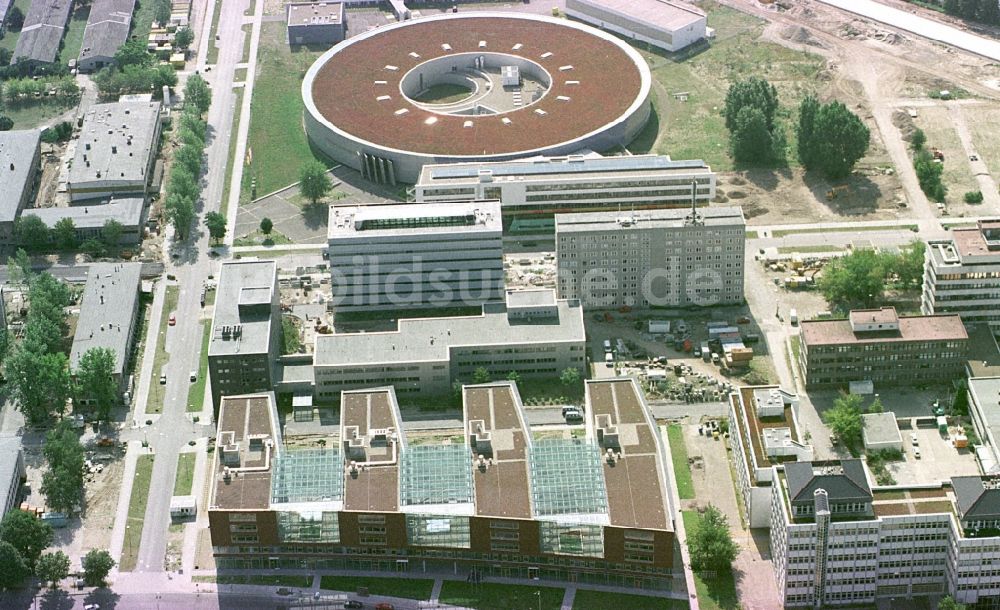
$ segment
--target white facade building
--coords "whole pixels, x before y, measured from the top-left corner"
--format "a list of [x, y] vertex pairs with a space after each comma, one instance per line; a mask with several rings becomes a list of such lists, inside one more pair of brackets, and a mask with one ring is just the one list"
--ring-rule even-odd
[[706, 14], [698, 8], [688, 3], [674, 0], [566, 0], [566, 12], [568, 16], [622, 35], [632, 40], [645, 43], [670, 52], [678, 51], [706, 37], [707, 33]]
[[979, 221], [976, 227], [951, 230], [951, 239], [929, 241], [927, 246], [922, 301], [921, 305], [923, 314], [959, 314], [965, 323], [988, 323], [994, 334], [1000, 334], [1000, 220]]
[[331, 207], [329, 215], [329, 262], [332, 275], [333, 305], [337, 311], [366, 311], [383, 309], [474, 306], [503, 299], [503, 281], [502, 228], [499, 202], [467, 202], [450, 204], [410, 204]]

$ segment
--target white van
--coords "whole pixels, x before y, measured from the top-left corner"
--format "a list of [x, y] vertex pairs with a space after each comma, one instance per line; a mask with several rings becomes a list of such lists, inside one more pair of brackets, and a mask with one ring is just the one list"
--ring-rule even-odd
[[789, 312], [789, 317], [790, 323], [794, 326], [798, 324], [798, 318], [796, 309], [792, 308]]
[[614, 365], [614, 359], [612, 353], [609, 352], [605, 354], [605, 358], [606, 366], [609, 367], [613, 367]]

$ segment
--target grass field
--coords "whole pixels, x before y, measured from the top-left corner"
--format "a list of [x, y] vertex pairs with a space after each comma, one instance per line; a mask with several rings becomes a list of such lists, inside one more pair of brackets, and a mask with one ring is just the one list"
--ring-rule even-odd
[[215, 43], [215, 39], [222, 11], [222, 0], [215, 0], [211, 30], [211, 36], [208, 47], [208, 51], [206, 59], [206, 63], [211, 64], [217, 63], [219, 50]]
[[142, 39], [147, 39], [149, 33], [152, 28], [152, 24], [154, 11], [154, 4], [153, 0], [139, 0], [136, 5], [133, 17], [130, 35]]
[[57, 58], [57, 63], [62, 64], [68, 64], [69, 60], [78, 58], [81, 49], [84, 33], [91, 9], [89, 5], [82, 5], [78, 4], [72, 14], [64, 35], [61, 48]]
[[966, 122], [972, 137], [973, 144], [977, 153], [986, 164], [990, 172], [995, 178], [1000, 177], [1000, 148], [997, 144], [1000, 140], [1000, 107], [993, 106], [985, 107], [977, 106], [974, 115], [966, 110], [965, 114]]
[[685, 601], [665, 599], [661, 597], [652, 597], [600, 591], [578, 589], [575, 595], [572, 608], [576, 610], [606, 610], [614, 608], [620, 608], [630, 610], [684, 610], [690, 607]]
[[46, 101], [33, 104], [21, 104], [10, 107], [5, 107], [3, 113], [14, 121], [14, 129], [29, 129], [39, 127], [48, 123], [54, 118], [61, 115], [75, 106], [76, 102], [64, 102]]
[[145, 513], [147, 504], [154, 461], [154, 456], [148, 454], [138, 456], [129, 505], [127, 524], [119, 567], [120, 571], [132, 571], [135, 567], [140, 546]]
[[[734, 579], [731, 573], [723, 575], [710, 579], [703, 579], [696, 573], [695, 578], [700, 607], [709, 610], [736, 610], [740, 608], [738, 601]], [[681, 511], [688, 538], [690, 538], [700, 525], [702, 517], [695, 511]]]
[[237, 144], [237, 134], [239, 130], [242, 116], [241, 112], [244, 90], [242, 87], [234, 90], [234, 109], [231, 134], [229, 144], [229, 149], [220, 212], [225, 217], [227, 217], [232, 177], [234, 169], [234, 163], [243, 163], [243, 159], [236, 159], [235, 156]]
[[773, 230], [770, 236], [776, 238], [796, 234], [819, 233], [842, 232], [862, 232], [885, 231], [917, 231], [918, 225], [874, 225], [855, 227], [844, 227], [843, 229], [831, 228], [818, 228], [805, 225], [800, 229]]
[[561, 588], [491, 583], [472, 584], [460, 581], [445, 581], [440, 591], [440, 603], [449, 604], [484, 610], [522, 610], [536, 608], [560, 608], [565, 591]]
[[370, 594], [417, 600], [429, 600], [435, 581], [428, 579], [336, 576], [329, 575], [321, 577], [321, 588], [327, 590], [351, 592], [357, 591], [359, 587], [367, 587]]
[[185, 452], [178, 455], [177, 469], [173, 493], [174, 496], [180, 496], [191, 495], [193, 487], [193, 482], [196, 459], [196, 453], [192, 452]]
[[[190, 385], [188, 394], [186, 410], [189, 412], [198, 412], [202, 410], [208, 373], [208, 347], [211, 329], [211, 320], [202, 320], [200, 324], [202, 328], [202, 336], [200, 357], [197, 380]], [[205, 295], [207, 300], [208, 294]], [[210, 291], [214, 294], [215, 291]]]
[[311, 587], [312, 576], [298, 575], [222, 575], [217, 576], [201, 575], [192, 576], [192, 581], [202, 583], [233, 584], [245, 584], [271, 586], [298, 587], [302, 588]]
[[162, 413], [165, 385], [159, 382], [161, 371], [169, 359], [169, 355], [166, 351], [166, 340], [169, 327], [169, 316], [176, 308], [179, 296], [179, 286], [174, 285], [166, 288], [165, 296], [157, 338], [157, 347], [154, 358], [153, 369], [153, 378], [151, 382], [146, 409], [147, 414]]
[[[20, 32], [13, 32], [8, 30], [0, 42], [0, 47], [13, 51], [15, 48]], [[24, 15], [27, 15], [32, 0], [14, 0], [11, 8], [18, 7]]]
[[671, 448], [671, 457], [680, 499], [693, 499], [695, 496], [692, 477], [685, 442], [683, 436], [683, 427], [678, 424], [668, 425], [668, 437]]
[[845, 250], [847, 248], [838, 246], [821, 244], [815, 245], [777, 247], [777, 252], [783, 254], [796, 253], [814, 253], [837, 252]]
[[249, 147], [252, 152], [252, 165], [244, 170], [243, 195], [248, 199], [250, 182], [255, 177], [258, 195], [264, 195], [295, 182], [304, 163], [318, 158], [311, 150], [302, 125], [303, 103], [299, 93], [302, 79], [308, 68], [321, 53], [301, 47], [290, 48], [285, 42], [285, 27], [283, 23], [269, 22], [262, 26], [249, 134]]
[[[957, 133], [949, 110], [942, 107], [920, 108], [919, 116], [914, 122], [923, 130], [927, 137], [926, 148], [938, 148], [944, 155], [942, 182], [948, 190], [945, 200], [949, 202], [962, 202], [964, 193], [979, 190], [979, 185], [972, 173], [968, 158]], [[966, 111], [966, 122], [972, 130], [978, 110], [974, 113]], [[996, 144], [994, 143], [984, 150], [991, 151], [996, 150]]]
[[445, 83], [432, 86], [419, 95], [413, 98], [416, 101], [425, 103], [444, 104], [455, 102], [470, 96], [473, 92], [470, 88], [458, 85]]
[[[792, 111], [806, 93], [816, 91], [821, 83], [816, 77], [825, 63], [820, 56], [788, 49], [776, 44], [757, 40], [763, 29], [764, 22], [750, 15], [719, 5], [711, 0], [702, 0], [696, 4], [708, 12], [708, 19], [716, 31], [716, 39], [704, 50], [668, 56], [643, 50], [642, 54], [652, 68], [659, 135], [651, 151], [670, 155], [676, 159], [702, 158], [717, 171], [733, 170], [733, 164], [727, 153], [728, 135], [721, 112], [726, 92], [731, 81], [756, 75], [767, 79], [778, 88], [789, 145], [788, 163], [795, 165], [795, 135], [791, 125]], [[683, 101], [674, 95], [687, 92], [687, 100]]]

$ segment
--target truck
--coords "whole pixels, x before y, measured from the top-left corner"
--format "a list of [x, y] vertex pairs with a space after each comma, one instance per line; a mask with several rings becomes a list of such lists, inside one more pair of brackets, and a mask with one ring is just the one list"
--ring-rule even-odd
[[666, 334], [670, 332], [671, 325], [669, 320], [648, 320], [648, 330], [649, 334]]
[[798, 324], [798, 320], [797, 311], [794, 307], [789, 312], [789, 317], [790, 323], [794, 326]]
[[711, 352], [707, 342], [703, 342], [700, 349], [701, 356], [703, 361], [707, 362], [710, 360], [710, 356]]
[[605, 355], [605, 360], [606, 366], [610, 368], [614, 366], [614, 359], [612, 353], [608, 352]]

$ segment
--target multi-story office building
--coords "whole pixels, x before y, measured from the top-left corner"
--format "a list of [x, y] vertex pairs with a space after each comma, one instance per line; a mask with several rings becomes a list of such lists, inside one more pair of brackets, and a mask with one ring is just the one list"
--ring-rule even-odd
[[[141, 263], [94, 263], [89, 267], [70, 355], [70, 370], [74, 372], [78, 369], [80, 360], [88, 350], [96, 348], [109, 349], [114, 355], [115, 361], [113, 375], [120, 391], [126, 391], [134, 343], [139, 326], [141, 275]], [[84, 397], [83, 403], [90, 402]]]
[[647, 155], [604, 157], [597, 155], [573, 155], [566, 157], [541, 157], [518, 161], [425, 165], [412, 192], [417, 202], [495, 199], [500, 200], [505, 217], [520, 214], [607, 210], [624, 210], [679, 207], [690, 207], [693, 194], [698, 204], [707, 205], [716, 195], [716, 174], [701, 160], [674, 161], [663, 155]]
[[330, 208], [328, 230], [330, 267], [332, 276], [333, 306], [338, 312], [406, 308], [473, 306], [503, 299], [502, 226], [498, 202], [374, 205]]
[[347, 27], [343, 2], [321, 2], [294, 2], [286, 5], [286, 21], [287, 25], [286, 42], [290, 45], [332, 45], [345, 40]]
[[315, 396], [319, 402], [334, 402], [344, 390], [393, 385], [397, 393], [409, 396], [447, 395], [456, 380], [469, 382], [477, 368], [484, 367], [497, 379], [516, 371], [523, 379], [551, 379], [568, 367], [584, 371], [586, 366], [585, 333], [582, 308], [576, 300], [556, 300], [552, 290], [508, 291], [506, 303], [484, 304], [482, 314], [476, 316], [400, 319], [396, 331], [317, 335], [314, 356]]
[[606, 308], [664, 306], [672, 307], [738, 304], [744, 300], [745, 219], [739, 207], [712, 207], [691, 209], [562, 214], [556, 215], [556, 247], [559, 297], [580, 299], [585, 307]]
[[968, 397], [969, 417], [976, 433], [982, 444], [976, 448], [975, 456], [978, 462], [980, 471], [989, 475], [1000, 475], [1000, 408], [998, 408], [998, 398], [1000, 398], [1000, 377], [969, 377], [968, 382]]
[[221, 396], [271, 391], [275, 377], [274, 370], [279, 351], [281, 326], [276, 262], [272, 261], [250, 261], [228, 261], [221, 266], [208, 351], [208, 363], [214, 404], [217, 408]]
[[0, 518], [17, 506], [20, 500], [23, 483], [26, 479], [26, 470], [21, 437], [12, 435], [0, 435]]
[[459, 443], [410, 445], [406, 440], [393, 388], [377, 388], [343, 393], [339, 440], [318, 448], [296, 448], [283, 445], [272, 395], [225, 397], [221, 403], [209, 514], [212, 542], [218, 568], [279, 567], [405, 572], [432, 567], [490, 576], [551, 579], [646, 588], [669, 588], [674, 550], [674, 517], [664, 443], [635, 379], [614, 379], [586, 382], [587, 432], [585, 438], [536, 440], [531, 433], [516, 386], [509, 381], [463, 388], [463, 434]]
[[845, 386], [854, 381], [867, 381], [888, 385], [939, 380], [948, 381], [963, 375], [968, 347], [968, 334], [958, 315], [898, 316], [894, 308], [884, 307], [880, 309], [851, 311], [848, 320], [818, 320], [802, 322], [800, 359], [806, 378], [806, 385], [811, 388]]
[[926, 314], [958, 314], [966, 324], [987, 323], [995, 335], [1000, 334], [1000, 220], [981, 221], [974, 227], [951, 230], [951, 239], [929, 241], [927, 247], [922, 299], [922, 312]]

